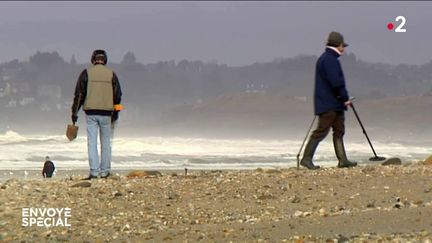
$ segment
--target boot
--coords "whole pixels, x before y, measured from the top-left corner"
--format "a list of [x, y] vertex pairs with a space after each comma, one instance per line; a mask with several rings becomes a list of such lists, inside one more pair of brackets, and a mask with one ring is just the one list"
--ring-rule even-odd
[[312, 161], [315, 151], [320, 141], [316, 139], [310, 138], [306, 147], [304, 153], [302, 160], [301, 159], [300, 165], [301, 165], [311, 170], [319, 169], [321, 167], [319, 166], [315, 166]]
[[348, 167], [352, 167], [357, 166], [357, 162], [352, 162], [348, 160], [346, 154], [344, 146], [343, 139], [341, 138], [335, 138], [334, 136], [333, 140], [335, 152], [339, 162], [338, 163], [338, 167], [341, 168]]

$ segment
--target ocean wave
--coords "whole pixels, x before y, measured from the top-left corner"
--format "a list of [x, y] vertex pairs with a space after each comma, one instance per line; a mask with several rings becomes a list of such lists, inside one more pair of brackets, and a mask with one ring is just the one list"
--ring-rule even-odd
[[[132, 167], [155, 168], [180, 168], [187, 166], [198, 168], [249, 168], [266, 166], [270, 167], [286, 165], [295, 167], [298, 153], [302, 140], [259, 140], [241, 139], [237, 140], [207, 139], [172, 138], [152, 137], [134, 138], [116, 137], [113, 141], [113, 168], [119, 167], [124, 168]], [[86, 137], [82, 136], [71, 142], [63, 135], [55, 136], [25, 136], [11, 130], [0, 136], [0, 169], [27, 168], [39, 168], [47, 155], [61, 168], [88, 168], [87, 142]], [[379, 142], [374, 142], [374, 147], [379, 156], [392, 157], [399, 157], [404, 161], [414, 161], [426, 158], [430, 155], [430, 148], [425, 144], [405, 144], [393, 141]], [[346, 141], [345, 144], [348, 157], [361, 163], [367, 163], [369, 158], [373, 156], [368, 142], [352, 142]], [[328, 139], [322, 142], [316, 152], [314, 160], [321, 165], [337, 165], [332, 142]]]
[[9, 130], [4, 133], [6, 134], [0, 134], [0, 145], [11, 143], [22, 142], [28, 141], [26, 140], [28, 139], [18, 133], [11, 130]]

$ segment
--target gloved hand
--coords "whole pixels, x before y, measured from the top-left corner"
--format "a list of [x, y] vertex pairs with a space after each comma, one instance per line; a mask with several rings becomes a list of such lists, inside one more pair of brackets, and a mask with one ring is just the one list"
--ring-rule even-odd
[[118, 120], [119, 115], [119, 111], [113, 111], [113, 113], [111, 117], [111, 122], [116, 122], [114, 121]]
[[75, 124], [77, 122], [78, 118], [78, 116], [74, 114], [71, 116], [71, 118], [73, 123]]

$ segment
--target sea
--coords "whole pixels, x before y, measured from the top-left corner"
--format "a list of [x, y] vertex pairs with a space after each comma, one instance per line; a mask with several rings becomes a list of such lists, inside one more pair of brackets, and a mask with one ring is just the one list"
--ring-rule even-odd
[[[112, 141], [112, 169], [126, 170], [130, 169], [161, 170], [181, 170], [185, 168], [191, 169], [210, 170], [273, 168], [288, 168], [297, 166], [297, 156], [302, 143], [302, 139], [294, 140], [227, 139], [190, 138], [174, 137], [125, 137], [115, 136]], [[79, 136], [73, 141], [69, 141], [65, 135], [50, 136], [44, 135], [24, 135], [10, 130], [0, 135], [0, 170], [42, 170], [45, 156], [49, 156], [59, 170], [88, 169], [88, 161], [86, 136]], [[431, 155], [430, 142], [382, 141], [372, 141], [378, 156], [389, 157], [399, 157], [404, 163], [423, 160]], [[375, 164], [381, 162], [373, 162], [368, 159], [374, 157], [373, 153], [366, 139], [362, 141], [345, 141], [346, 149], [349, 158], [362, 164]], [[325, 167], [337, 166], [337, 162], [330, 135], [319, 145], [314, 158], [315, 164]]]

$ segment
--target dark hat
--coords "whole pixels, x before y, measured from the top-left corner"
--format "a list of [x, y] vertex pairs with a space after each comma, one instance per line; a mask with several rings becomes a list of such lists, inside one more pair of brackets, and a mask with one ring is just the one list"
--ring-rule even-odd
[[106, 64], [108, 59], [106, 51], [101, 49], [97, 49], [99, 50], [94, 50], [92, 54], [91, 61], [91, 63], [93, 63], [97, 60], [95, 59], [100, 59], [104, 61], [104, 64]]
[[344, 42], [344, 39], [342, 35], [339, 32], [331, 31], [328, 37], [327, 44], [328, 46], [332, 46], [336, 47], [340, 45], [340, 44], [344, 44], [342, 45], [347, 48], [348, 44]]

